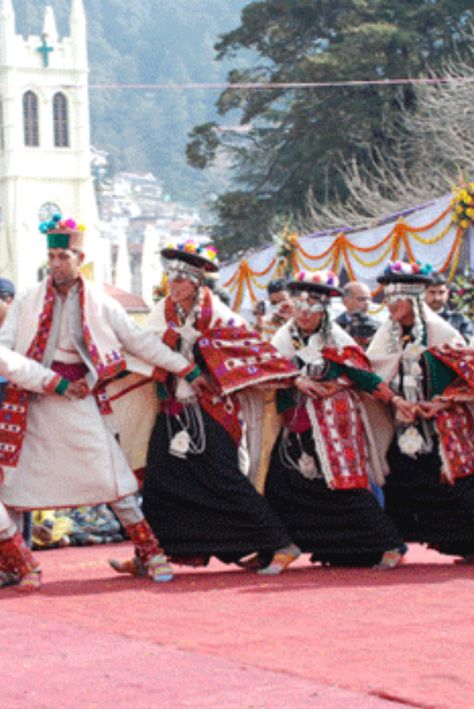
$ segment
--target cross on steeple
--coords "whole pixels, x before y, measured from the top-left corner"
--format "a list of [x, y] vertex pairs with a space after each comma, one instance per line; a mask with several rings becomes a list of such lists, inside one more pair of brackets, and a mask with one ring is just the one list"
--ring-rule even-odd
[[36, 51], [37, 51], [42, 55], [43, 65], [45, 68], [49, 66], [49, 56], [50, 52], [54, 51], [53, 47], [48, 46], [47, 39], [48, 34], [42, 34], [41, 39], [42, 43], [40, 47], [38, 47]]

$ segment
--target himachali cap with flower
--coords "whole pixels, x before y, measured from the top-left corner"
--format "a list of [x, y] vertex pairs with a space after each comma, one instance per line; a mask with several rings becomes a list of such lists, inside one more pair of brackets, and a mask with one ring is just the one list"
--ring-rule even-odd
[[69, 249], [84, 252], [85, 225], [77, 224], [74, 219], [63, 219], [60, 214], [55, 214], [50, 221], [41, 222], [39, 226], [39, 231], [47, 236], [47, 243], [48, 249], [54, 248]]
[[338, 279], [335, 273], [331, 271], [316, 271], [312, 272], [302, 271], [295, 276], [293, 281], [289, 283], [289, 288], [291, 292], [299, 291], [303, 291], [318, 295], [322, 295], [335, 297], [342, 295], [339, 285]]
[[410, 262], [396, 261], [388, 263], [382, 275], [376, 279], [380, 284], [384, 285], [384, 293], [386, 297], [395, 294], [401, 294], [407, 297], [413, 297], [421, 295], [428, 284], [432, 283], [432, 276], [433, 270], [430, 264], [422, 265], [420, 261], [414, 262]]
[[[166, 260], [173, 263], [166, 264], [166, 268], [172, 267], [176, 270], [176, 265], [180, 264], [191, 267], [188, 272], [200, 273], [205, 274], [219, 271], [219, 262], [216, 248], [212, 244], [203, 245], [192, 239], [175, 245], [170, 245], [161, 250], [161, 256]], [[177, 269], [185, 272], [187, 268]]]

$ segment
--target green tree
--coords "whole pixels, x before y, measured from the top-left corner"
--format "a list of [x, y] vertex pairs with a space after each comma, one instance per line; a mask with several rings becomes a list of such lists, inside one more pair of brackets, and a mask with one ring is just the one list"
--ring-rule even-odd
[[[310, 190], [316, 199], [344, 193], [344, 184], [338, 168], [353, 156], [362, 165], [369, 165], [376, 151], [389, 155], [392, 148], [386, 124], [396, 124], [401, 109], [416, 110], [415, 94], [410, 86], [400, 87], [388, 84], [383, 86], [339, 86], [331, 88], [226, 89], [218, 99], [219, 114], [238, 125], [240, 130], [226, 129], [212, 121], [197, 127], [191, 132], [187, 150], [188, 160], [195, 168], [206, 169], [224, 153], [231, 158], [235, 184], [233, 188], [217, 197], [214, 206], [218, 220], [214, 229], [216, 237], [228, 251], [267, 241], [278, 222], [290, 215], [302, 214]], [[260, 0], [244, 7], [240, 27], [222, 36], [216, 46], [218, 60], [235, 59], [250, 51], [256, 56], [250, 68], [230, 70], [229, 83], [342, 82], [416, 77], [437, 69], [450, 57], [468, 50], [469, 38], [465, 31], [474, 13], [472, 0], [350, 0]]]
[[[198, 82], [207, 83], [222, 82], [230, 66], [230, 62], [216, 62], [213, 46], [219, 34], [235, 25], [246, 0], [124, 0], [84, 0], [88, 29], [88, 43], [91, 84], [172, 84]], [[218, 93], [212, 89], [189, 91], [106, 90], [91, 88], [90, 95], [92, 139], [95, 146], [110, 152], [115, 170], [151, 171], [157, 175], [172, 198], [194, 205], [205, 203], [209, 193], [216, 193], [218, 181], [222, 185], [222, 170], [212, 170], [200, 175], [187, 164], [185, 152], [188, 133], [196, 123], [214, 121], [217, 116], [215, 104]], [[17, 21], [17, 31], [25, 35], [40, 34], [46, 4], [53, 7], [60, 35], [68, 35], [71, 0], [13, 0]]]

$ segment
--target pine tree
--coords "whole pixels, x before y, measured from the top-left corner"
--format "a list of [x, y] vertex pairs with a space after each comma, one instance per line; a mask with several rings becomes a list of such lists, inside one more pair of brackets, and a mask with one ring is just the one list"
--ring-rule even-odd
[[[374, 149], [389, 155], [392, 148], [385, 121], [396, 122], [401, 108], [415, 110], [415, 95], [410, 86], [372, 85], [312, 89], [290, 88], [248, 90], [228, 88], [218, 99], [219, 115], [239, 119], [240, 130], [225, 130], [214, 121], [196, 127], [191, 134], [187, 151], [189, 163], [204, 170], [224, 153], [231, 159], [235, 178], [234, 188], [218, 196], [214, 206], [219, 219], [214, 233], [229, 252], [236, 248], [265, 242], [287, 216], [302, 213], [310, 190], [317, 199], [345, 192], [338, 168], [354, 155], [361, 164], [370, 164]], [[246, 5], [239, 28], [222, 36], [216, 47], [219, 60], [239, 57], [249, 51], [258, 54], [250, 68], [231, 70], [228, 78], [231, 83], [256, 82], [342, 82], [416, 77], [436, 69], [448, 58], [467, 49], [468, 40], [464, 30], [474, 14], [470, 0], [406, 0], [395, 3], [390, 0], [262, 0]]]

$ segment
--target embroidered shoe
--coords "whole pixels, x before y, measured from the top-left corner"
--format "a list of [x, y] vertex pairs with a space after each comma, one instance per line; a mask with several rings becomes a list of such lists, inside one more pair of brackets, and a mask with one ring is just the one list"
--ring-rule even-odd
[[134, 557], [123, 562], [113, 559], [109, 560], [109, 564], [117, 573], [122, 574], [128, 574], [137, 577], [144, 577], [148, 576], [148, 572], [145, 566], [138, 557]]
[[147, 564], [147, 568], [148, 574], [152, 580], [159, 583], [171, 581], [174, 577], [173, 569], [163, 554], [157, 554]]
[[22, 577], [19, 582], [15, 587], [15, 590], [22, 593], [30, 593], [39, 590], [41, 585], [41, 578], [42, 574], [39, 568], [31, 571]]
[[396, 568], [400, 566], [403, 562], [403, 552], [397, 549], [389, 550], [384, 552], [380, 561], [374, 568], [380, 570], [391, 570]]
[[9, 586], [18, 584], [20, 580], [19, 576], [17, 574], [5, 571], [0, 571], [0, 588], [8, 587]]
[[264, 568], [257, 571], [258, 575], [263, 575], [274, 576], [278, 575], [291, 565], [301, 554], [301, 550], [295, 545], [293, 544], [288, 547], [275, 553], [269, 565]]

